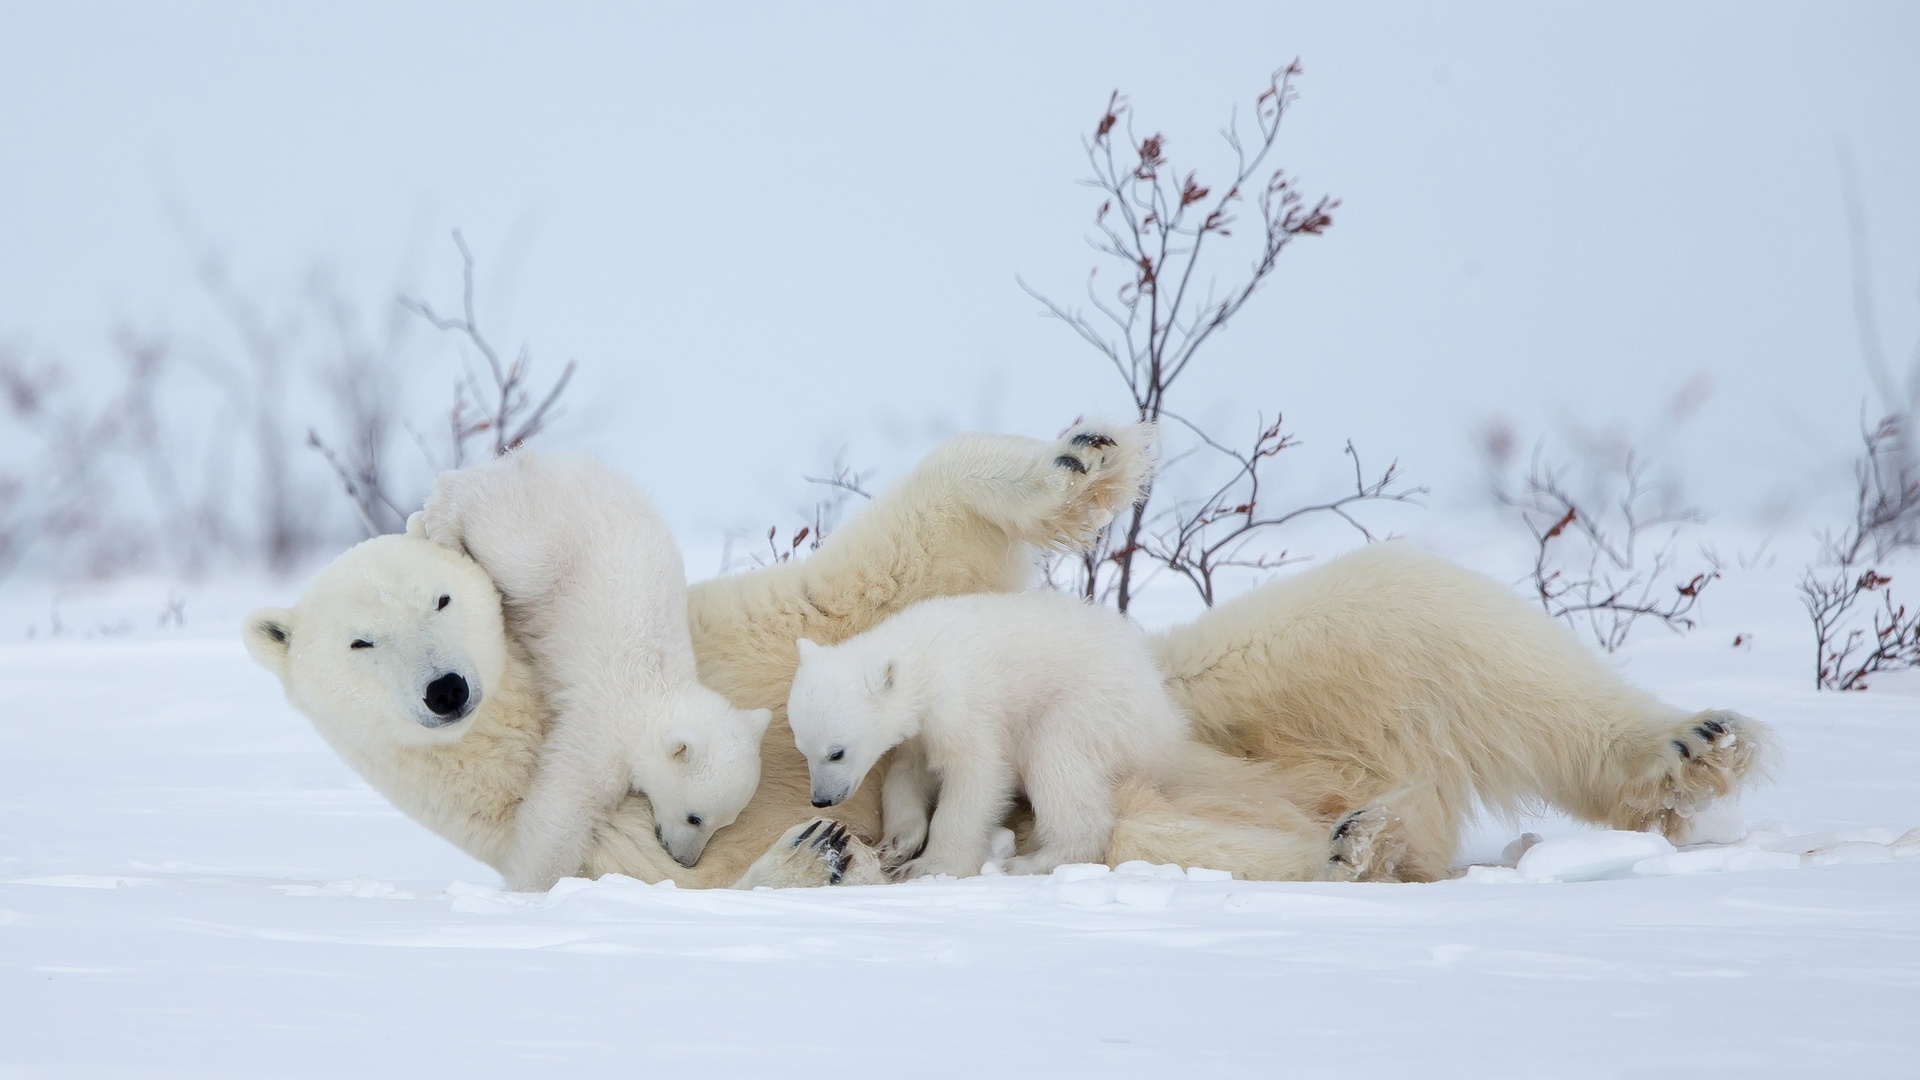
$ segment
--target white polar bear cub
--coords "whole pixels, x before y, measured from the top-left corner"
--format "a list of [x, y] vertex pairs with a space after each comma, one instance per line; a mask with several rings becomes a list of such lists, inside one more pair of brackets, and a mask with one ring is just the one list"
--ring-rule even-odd
[[1058, 592], [1030, 592], [936, 598], [913, 605], [863, 634], [826, 648], [803, 638], [787, 711], [797, 747], [808, 760], [814, 807], [832, 806], [850, 797], [884, 752], [900, 744], [881, 789], [885, 858], [901, 865], [900, 876], [978, 874], [990, 853], [990, 840], [1020, 789], [1032, 804], [1038, 849], [1005, 863], [1007, 873], [1045, 873], [1062, 864], [1103, 861], [1114, 826], [1114, 787], [1129, 777], [1163, 778], [1178, 767], [1191, 725], [1166, 692], [1145, 637], [1120, 616]]
[[592, 460], [548, 457], [519, 450], [488, 464], [443, 474], [408, 530], [472, 555], [501, 591], [508, 623], [524, 641], [555, 715], [528, 792], [518, 809], [504, 875], [514, 889], [542, 890], [585, 865], [597, 831], [631, 788], [651, 801], [657, 839], [680, 865], [693, 867], [714, 832], [732, 823], [755, 793], [760, 774], [759, 745], [772, 716], [768, 709], [740, 710], [698, 682], [689, 629], [683, 561], [667, 527], [642, 491]]

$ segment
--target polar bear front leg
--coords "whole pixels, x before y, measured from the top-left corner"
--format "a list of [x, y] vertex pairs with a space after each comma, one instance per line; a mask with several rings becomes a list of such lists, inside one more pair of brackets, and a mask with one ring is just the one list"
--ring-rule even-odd
[[957, 877], [978, 876], [990, 854], [990, 837], [1004, 817], [1015, 790], [1013, 773], [999, 761], [967, 760], [951, 764], [941, 775], [939, 801], [931, 819], [925, 853], [900, 867], [897, 875], [904, 879], [941, 874]]
[[882, 835], [879, 856], [883, 865], [890, 870], [919, 855], [926, 844], [937, 786], [927, 767], [924, 754], [916, 740], [910, 740], [897, 747], [883, 779], [881, 791]]
[[589, 860], [596, 823], [602, 823], [628, 791], [628, 767], [616, 741], [617, 719], [583, 714], [556, 725], [548, 737], [526, 795], [515, 813], [512, 844], [502, 874], [514, 891], [546, 891], [562, 877], [577, 874]]
[[816, 818], [791, 828], [734, 883], [733, 888], [750, 889], [761, 887], [781, 888], [881, 884], [889, 880], [873, 850], [840, 823], [827, 818]]

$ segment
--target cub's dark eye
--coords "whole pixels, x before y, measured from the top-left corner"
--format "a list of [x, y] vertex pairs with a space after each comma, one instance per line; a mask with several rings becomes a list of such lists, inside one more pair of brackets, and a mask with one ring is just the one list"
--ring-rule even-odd
[[450, 595], [442, 595], [438, 598], [436, 610], [444, 610], [450, 603], [451, 599]]
[[831, 762], [837, 762], [843, 760], [845, 753], [844, 749], [836, 749], [827, 756], [827, 760]]
[[695, 814], [689, 814], [686, 818], [687, 825], [698, 827], [702, 824], [702, 818]]
[[363, 639], [356, 639], [351, 643], [350, 648], [355, 649], [365, 649], [373, 647], [373, 643]]

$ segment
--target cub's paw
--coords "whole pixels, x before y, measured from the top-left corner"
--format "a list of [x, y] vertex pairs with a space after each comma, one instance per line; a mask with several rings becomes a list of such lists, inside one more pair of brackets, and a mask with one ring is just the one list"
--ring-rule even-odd
[[1036, 852], [1028, 855], [1011, 857], [1005, 860], [1002, 865], [1002, 872], [1010, 876], [1041, 875], [1049, 874], [1066, 862], [1060, 858], [1043, 852]]
[[901, 881], [941, 875], [958, 878], [978, 875], [983, 868], [985, 859], [974, 861], [969, 865], [960, 860], [948, 859], [930, 855], [923, 855], [899, 866], [894, 873], [895, 878]]
[[1329, 881], [1399, 881], [1401, 864], [1408, 852], [1401, 819], [1381, 804], [1373, 804], [1353, 811], [1337, 822], [1331, 832], [1327, 874]]
[[1664, 743], [1657, 751], [1655, 776], [1624, 794], [1630, 827], [1657, 828], [1671, 839], [1684, 839], [1691, 819], [1716, 800], [1737, 791], [1765, 774], [1772, 744], [1771, 733], [1764, 724], [1728, 710], [1707, 710], [1686, 718], [1665, 734]]
[[436, 488], [422, 509], [410, 515], [407, 522], [406, 531], [409, 536], [425, 539], [455, 551], [466, 553], [464, 532], [461, 515], [455, 500]]
[[928, 826], [924, 820], [910, 825], [901, 826], [883, 838], [877, 852], [881, 864], [889, 870], [893, 870], [920, 855], [926, 844]]

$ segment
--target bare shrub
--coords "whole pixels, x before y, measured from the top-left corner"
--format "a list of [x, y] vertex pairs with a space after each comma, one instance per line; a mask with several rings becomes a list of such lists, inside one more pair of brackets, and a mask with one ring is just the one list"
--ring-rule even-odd
[[570, 359], [552, 385], [538, 396], [530, 385], [531, 361], [529, 346], [523, 342], [512, 362], [506, 362], [478, 326], [474, 298], [474, 258], [458, 229], [451, 234], [463, 261], [463, 304], [460, 318], [441, 317], [428, 303], [404, 296], [399, 302], [440, 330], [460, 336], [480, 353], [485, 362], [485, 385], [469, 363], [455, 389], [455, 399], [448, 418], [455, 468], [463, 466], [470, 456], [469, 444], [478, 440], [490, 450], [490, 456], [501, 455], [539, 434], [553, 416], [553, 409], [574, 374], [576, 363]]
[[868, 490], [873, 474], [872, 470], [856, 470], [846, 465], [844, 447], [835, 457], [825, 476], [802, 476], [808, 484], [824, 489], [826, 493], [800, 512], [801, 524], [790, 529], [782, 541], [780, 525], [769, 526], [764, 538], [767, 551], [749, 550], [743, 559], [734, 553], [734, 545], [746, 537], [739, 533], [728, 533], [724, 542], [719, 572], [723, 574], [748, 566], [763, 566], [794, 561], [803, 549], [809, 552], [817, 550], [845, 516], [847, 508], [853, 499], [871, 500], [873, 494]]
[[1903, 387], [1883, 348], [1875, 309], [1868, 227], [1850, 155], [1843, 148], [1839, 161], [1852, 256], [1854, 307], [1863, 360], [1882, 415], [1876, 424], [1861, 423], [1861, 447], [1854, 464], [1853, 520], [1839, 531], [1821, 534], [1822, 559], [1807, 568], [1799, 588], [1815, 634], [1817, 689], [1866, 690], [1870, 676], [1920, 667], [1920, 613], [1911, 613], [1893, 597], [1888, 561], [1920, 549], [1920, 342], [1914, 347]]
[[[1254, 101], [1252, 132], [1244, 138], [1236, 117], [1222, 132], [1235, 164], [1224, 185], [1173, 165], [1164, 134], [1137, 135], [1131, 104], [1116, 90], [1084, 146], [1091, 173], [1083, 182], [1101, 193], [1090, 244], [1107, 260], [1093, 268], [1085, 287], [1092, 314], [1057, 303], [1021, 280], [1024, 289], [1106, 359], [1130, 393], [1139, 419], [1172, 421], [1193, 440], [1172, 450], [1165, 461], [1200, 474], [1191, 482], [1195, 499], [1156, 498], [1153, 489], [1078, 563], [1075, 589], [1126, 612], [1141, 582], [1138, 560], [1182, 576], [1209, 605], [1216, 599], [1216, 574], [1227, 568], [1258, 570], [1279, 565], [1287, 556], [1272, 547], [1268, 534], [1305, 514], [1332, 513], [1360, 528], [1350, 511], [1360, 501], [1408, 501], [1425, 490], [1401, 487], [1394, 465], [1371, 479], [1359, 472], [1352, 495], [1324, 504], [1275, 511], [1267, 497], [1273, 485], [1263, 470], [1295, 440], [1263, 419], [1246, 445], [1210, 433], [1169, 407], [1169, 397], [1202, 348], [1261, 290], [1284, 251], [1298, 239], [1325, 233], [1338, 200], [1304, 195], [1286, 170], [1267, 165], [1295, 95], [1298, 61], [1276, 72]], [[1216, 271], [1249, 199], [1257, 211], [1250, 261], [1241, 273], [1223, 283]], [[1098, 276], [1102, 265], [1121, 270], [1117, 283], [1103, 290]], [[1156, 489], [1166, 490], [1170, 470], [1164, 468]]]
[[[206, 339], [123, 324], [111, 334], [111, 353], [79, 377], [69, 367], [0, 341], [0, 576], [30, 557], [36, 570], [55, 576], [98, 576], [163, 566], [192, 575], [226, 556], [287, 572], [346, 534], [345, 522], [315, 497], [323, 464], [347, 492], [360, 534], [398, 531], [423, 497], [433, 472], [484, 449], [495, 453], [534, 437], [551, 421], [575, 365], [536, 396], [526, 349], [506, 365], [475, 321], [472, 254], [455, 234], [465, 264], [463, 318], [443, 319], [423, 302], [387, 303], [372, 317], [318, 268], [291, 294], [242, 283], [214, 247], [189, 236], [197, 278], [224, 331]], [[446, 437], [423, 438], [408, 422], [404, 378], [420, 318], [459, 334], [485, 361], [467, 364], [444, 416]], [[411, 433], [418, 461], [401, 439]]]
[[[337, 416], [339, 449], [323, 438], [316, 427], [308, 427], [305, 444], [318, 453], [341, 483], [363, 529], [369, 536], [402, 531], [409, 510], [424, 499], [424, 483], [410, 490], [389, 462], [401, 427], [401, 372], [415, 320], [401, 304], [383, 305], [386, 314], [371, 331], [357, 306], [324, 275], [315, 274], [310, 289], [313, 305], [325, 324], [329, 340], [315, 373]], [[431, 456], [422, 444], [421, 459], [431, 463]]]
[[[459, 317], [442, 316], [427, 302], [402, 294], [377, 341], [364, 336], [350, 306], [330, 291], [320, 296], [337, 339], [332, 361], [320, 373], [348, 434], [339, 449], [310, 427], [305, 441], [331, 468], [367, 536], [402, 531], [410, 508], [418, 506], [426, 493], [407, 489], [388, 462], [389, 447], [397, 430], [408, 430], [425, 461], [434, 467], [460, 468], [481, 453], [493, 458], [523, 444], [544, 431], [577, 366], [570, 359], [554, 383], [537, 396], [530, 382], [532, 365], [529, 346], [523, 343], [513, 361], [504, 363], [496, 346], [480, 329], [475, 298], [475, 258], [458, 229], [451, 234], [462, 259], [462, 303]], [[397, 414], [394, 375], [415, 316], [479, 353], [481, 366], [463, 356], [463, 367], [444, 418], [447, 452], [444, 462], [430, 447], [427, 437]]]
[[223, 392], [239, 433], [246, 442], [256, 488], [253, 498], [242, 502], [256, 514], [256, 542], [267, 566], [278, 573], [292, 570], [319, 542], [321, 530], [313, 516], [306, 486], [295, 477], [294, 454], [297, 444], [290, 431], [288, 397], [301, 321], [293, 307], [271, 308], [234, 284], [224, 258], [203, 245], [197, 257], [199, 279], [206, 294], [233, 330], [241, 350], [237, 361], [215, 350], [198, 350], [188, 355]]
[[1896, 601], [1890, 587], [1894, 578], [1879, 568], [1899, 552], [1920, 549], [1920, 478], [1904, 466], [1913, 415], [1886, 417], [1872, 429], [1862, 429], [1862, 452], [1857, 460], [1854, 520], [1840, 531], [1821, 537], [1825, 565], [1809, 566], [1798, 589], [1815, 632], [1817, 689], [1864, 690], [1870, 676], [1920, 666], [1920, 612], [1911, 613]]
[[1647, 618], [1681, 634], [1696, 627], [1692, 614], [1707, 587], [1721, 576], [1722, 565], [1710, 550], [1702, 549], [1698, 559], [1682, 567], [1677, 553], [1683, 530], [1702, 521], [1697, 509], [1665, 507], [1648, 479], [1648, 471], [1629, 451], [1591, 497], [1577, 498], [1569, 492], [1564, 469], [1556, 469], [1537, 452], [1518, 493], [1496, 492], [1502, 502], [1517, 509], [1537, 545], [1530, 587], [1546, 613], [1588, 633], [1608, 653], [1624, 645], [1636, 623]]
[[38, 547], [37, 562], [58, 564], [87, 576], [103, 577], [146, 563], [165, 546], [166, 530], [132, 513], [124, 486], [116, 481], [115, 464], [147, 452], [146, 419], [153, 410], [153, 357], [130, 351], [125, 376], [117, 387], [108, 380], [80, 378], [58, 360], [28, 361], [20, 349], [0, 349], [0, 400], [4, 401], [6, 448], [18, 465], [0, 473], [0, 577], [10, 573]]

